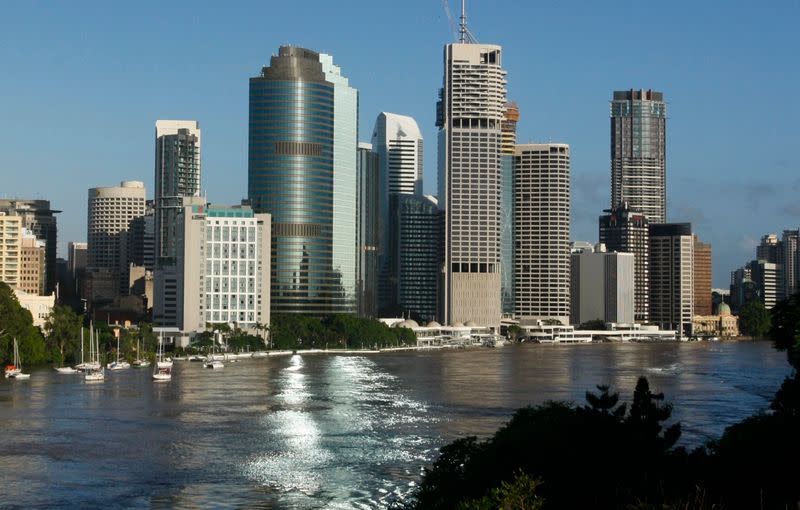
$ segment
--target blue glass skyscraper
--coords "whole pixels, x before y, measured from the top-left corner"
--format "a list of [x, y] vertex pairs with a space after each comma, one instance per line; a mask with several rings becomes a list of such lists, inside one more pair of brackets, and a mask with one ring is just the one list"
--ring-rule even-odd
[[[337, 88], [348, 87], [329, 57], [298, 47], [282, 47], [259, 76], [250, 79], [248, 196], [254, 211], [272, 214], [272, 254], [271, 301], [273, 313], [301, 313], [318, 316], [334, 313], [349, 313], [355, 310], [355, 170], [357, 123], [353, 129], [350, 122], [335, 122], [339, 113], [347, 117], [349, 108], [357, 110], [357, 94], [340, 93], [337, 101]], [[350, 136], [352, 140], [351, 159], [344, 155]], [[348, 127], [336, 136], [338, 124]], [[330, 80], [331, 75], [339, 75], [336, 83]], [[341, 104], [344, 111], [337, 112], [335, 105]], [[352, 159], [352, 170], [347, 166]]]

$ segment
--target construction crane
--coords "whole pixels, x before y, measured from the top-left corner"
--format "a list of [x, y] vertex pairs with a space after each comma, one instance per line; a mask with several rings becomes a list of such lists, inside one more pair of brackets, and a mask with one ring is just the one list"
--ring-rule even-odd
[[456, 28], [456, 24], [450, 9], [449, 0], [443, 0], [443, 6], [448, 19], [453, 37], [463, 44], [466, 43], [474, 44], [478, 42], [467, 26], [466, 12], [465, 5], [465, 0], [461, 0], [461, 14], [459, 19], [458, 30]]

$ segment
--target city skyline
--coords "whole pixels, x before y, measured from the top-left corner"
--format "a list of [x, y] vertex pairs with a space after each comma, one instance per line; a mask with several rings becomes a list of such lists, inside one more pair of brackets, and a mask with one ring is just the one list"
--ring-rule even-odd
[[[441, 4], [409, 2], [406, 12], [368, 4], [316, 5], [311, 25], [300, 24], [300, 13], [272, 17], [282, 24], [256, 23], [258, 7], [228, 9], [222, 14], [199, 5], [192, 22], [173, 31], [157, 30], [155, 39], [135, 28], [147, 19], [147, 6], [99, 9], [83, 19], [65, 7], [12, 6], [0, 24], [12, 44], [0, 44], [0, 56], [7, 62], [8, 78], [0, 87], [5, 96], [17, 98], [6, 109], [11, 122], [0, 129], [8, 148], [0, 153], [5, 178], [0, 196], [49, 199], [59, 214], [59, 256], [66, 256], [67, 241], [86, 241], [85, 188], [127, 180], [152, 181], [152, 123], [163, 118], [195, 118], [205, 127], [203, 187], [213, 203], [236, 203], [247, 194], [247, 78], [282, 44], [293, 43], [334, 55], [361, 96], [359, 141], [368, 141], [373, 118], [381, 111], [395, 111], [416, 118], [426, 139], [434, 141], [433, 106], [441, 79], [441, 47], [454, 40]], [[624, 37], [604, 28], [616, 11], [600, 5], [585, 8], [565, 36], [555, 38], [544, 19], [561, 8], [507, 4], [503, 10], [474, 1], [468, 6], [471, 29], [481, 41], [502, 45], [510, 80], [508, 97], [519, 103], [523, 120], [518, 127], [518, 142], [564, 141], [572, 147], [573, 201], [572, 240], [596, 241], [596, 218], [608, 205], [608, 99], [613, 90], [652, 89], [663, 92], [668, 101], [668, 218], [672, 221], [691, 221], [697, 233], [714, 248], [714, 287], [725, 286], [732, 270], [751, 258], [761, 235], [797, 228], [800, 210], [792, 199], [800, 186], [797, 156], [789, 151], [798, 102], [790, 93], [798, 84], [798, 70], [785, 66], [797, 45], [789, 21], [797, 4], [772, 5], [755, 13], [734, 4], [723, 11], [700, 5], [690, 20], [683, 17], [687, 4], [668, 6], [644, 28], [631, 23]], [[395, 26], [414, 27], [413, 43], [399, 50], [392, 42], [370, 38], [373, 28], [342, 39], [341, 32], [351, 24], [363, 26], [390, 16]], [[163, 45], [173, 39], [200, 45], [181, 62], [163, 60]], [[425, 153], [424, 193], [436, 191], [435, 150]], [[628, 38], [647, 35], [657, 42], [642, 48], [625, 46], [625, 56], [610, 51]], [[763, 108], [761, 83], [769, 82], [771, 95], [785, 97], [779, 108]], [[526, 53], [546, 50], [550, 72], [543, 77]], [[219, 48], [202, 41], [216, 27], [232, 36]], [[84, 134], [97, 126], [109, 126], [103, 145]], [[34, 146], [33, 130], [48, 138], [50, 151]], [[60, 86], [54, 89], [39, 74], [58, 73]], [[712, 12], [719, 22], [710, 27], [700, 21]], [[386, 54], [385, 64], [366, 57], [373, 52]], [[162, 24], [179, 13], [167, 8]], [[330, 18], [339, 21], [326, 29], [321, 24]]]

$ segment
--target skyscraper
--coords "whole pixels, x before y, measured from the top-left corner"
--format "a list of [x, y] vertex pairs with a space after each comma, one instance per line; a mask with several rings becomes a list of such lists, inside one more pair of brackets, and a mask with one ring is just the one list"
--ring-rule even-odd
[[155, 193], [154, 197], [155, 219], [155, 248], [157, 265], [174, 264], [177, 255], [177, 216], [182, 211], [182, 197], [199, 197], [201, 188], [201, 132], [198, 121], [168, 120], [157, 120], [156, 124], [155, 139], [156, 154], [155, 159]]
[[[91, 188], [88, 192], [88, 218], [87, 229], [88, 251], [88, 270], [92, 273], [92, 278], [100, 278], [99, 273], [103, 273], [104, 290], [86, 298], [91, 301], [98, 297], [113, 298], [128, 290], [128, 256], [127, 245], [124, 239], [129, 230], [132, 220], [145, 214], [146, 193], [144, 183], [139, 181], [123, 181], [120, 186]], [[105, 286], [112, 280], [117, 282], [116, 293], [112, 287]]]
[[396, 197], [402, 194], [417, 195], [422, 192], [423, 158], [423, 138], [416, 122], [412, 117], [381, 111], [376, 120], [372, 138], [373, 149], [378, 155], [380, 168], [379, 233], [378, 247], [379, 281], [379, 308], [383, 314], [396, 313], [397, 297], [397, 262], [394, 258], [397, 254], [397, 233], [395, 229], [398, 201]]
[[775, 279], [776, 283], [775, 294], [775, 299], [777, 303], [785, 298], [784, 271], [784, 256], [782, 239], [781, 241], [775, 233], [762, 236], [760, 244], [756, 247], [756, 260], [775, 264]]
[[465, 42], [466, 26], [462, 23], [462, 42], [445, 45], [444, 54], [444, 78], [437, 109], [437, 126], [439, 130], [439, 205], [445, 215], [443, 282], [440, 293], [441, 321], [450, 324], [470, 321], [483, 326], [498, 327], [501, 315], [501, 261], [500, 238], [502, 125], [506, 108], [506, 72], [502, 67], [502, 48], [497, 45]]
[[250, 78], [248, 193], [253, 209], [258, 213], [272, 214], [272, 311], [276, 313], [303, 313], [316, 316], [355, 312], [356, 244], [356, 187], [357, 91], [352, 89], [329, 57], [304, 48], [282, 46], [258, 76]]
[[694, 311], [694, 272], [693, 268], [694, 258], [694, 243], [690, 223], [674, 223], [670, 224], [649, 224], [649, 250], [650, 262], [649, 266], [650, 282], [650, 320], [663, 329], [677, 330], [679, 335], [691, 336]]
[[514, 160], [514, 216], [515, 242], [514, 265], [515, 315], [521, 319], [555, 319], [569, 325], [570, 317], [570, 154], [568, 144], [517, 144]]
[[20, 273], [22, 262], [21, 244], [24, 230], [22, 226], [22, 219], [20, 216], [10, 215], [4, 212], [0, 212], [0, 281], [6, 283], [14, 290], [20, 282]]
[[392, 258], [396, 265], [392, 272], [397, 278], [396, 311], [402, 314], [406, 314], [423, 321], [433, 321], [437, 313], [437, 290], [440, 261], [439, 247], [442, 239], [442, 230], [441, 212], [434, 197], [405, 194], [395, 195], [397, 213], [394, 217], [395, 224], [392, 229], [396, 232], [397, 243], [391, 247], [397, 252]]
[[607, 214], [599, 217], [599, 242], [605, 245], [608, 251], [633, 253], [635, 257], [634, 280], [635, 309], [634, 314], [636, 321], [645, 323], [649, 321], [650, 294], [649, 279], [649, 243], [648, 230], [649, 224], [647, 218], [639, 212], [631, 209], [628, 204], [624, 203], [618, 207], [606, 210]]
[[45, 293], [49, 294], [55, 291], [56, 284], [57, 232], [57, 219], [56, 215], [62, 211], [51, 209], [50, 201], [46, 200], [12, 199], [0, 199], [0, 212], [4, 212], [9, 215], [15, 215], [22, 218], [22, 226], [32, 232], [37, 238], [45, 243]]
[[372, 150], [372, 144], [359, 143], [358, 147], [357, 200], [357, 239], [356, 244], [358, 252], [357, 263], [358, 314], [362, 317], [376, 317], [377, 311], [378, 267], [379, 201], [380, 190], [379, 181], [379, 155]]
[[783, 280], [780, 285], [783, 287], [782, 297], [787, 298], [792, 296], [800, 290], [800, 229], [796, 230], [784, 230], [782, 235], [781, 244], [782, 249], [780, 250], [778, 264], [782, 265], [782, 272]]
[[627, 91], [614, 91], [611, 103], [611, 208], [616, 207], [626, 201], [632, 209], [642, 212], [651, 223], [666, 223], [666, 107], [662, 93], [649, 90], [629, 90]]

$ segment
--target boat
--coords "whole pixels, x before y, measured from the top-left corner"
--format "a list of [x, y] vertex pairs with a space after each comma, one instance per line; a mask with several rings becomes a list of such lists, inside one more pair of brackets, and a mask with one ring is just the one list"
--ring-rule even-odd
[[56, 367], [55, 370], [60, 374], [74, 374], [78, 373], [78, 370], [74, 368], [70, 367]]
[[128, 369], [132, 366], [128, 362], [120, 359], [120, 337], [117, 333], [117, 340], [116, 361], [107, 364], [107, 368], [113, 371], [127, 369]]
[[159, 335], [159, 340], [154, 371], [152, 377], [154, 381], [170, 381], [171, 379], [172, 362], [170, 360], [168, 365], [164, 358], [162, 337]]
[[89, 355], [90, 361], [86, 364], [85, 375], [85, 382], [100, 382], [104, 381], [104, 375], [105, 377], [104, 369], [99, 361], [99, 339], [95, 340], [94, 332], [90, 323], [90, 344]]
[[163, 357], [163, 333], [160, 333], [159, 340], [159, 344], [161, 351], [161, 357], [156, 363], [157, 368], [172, 368], [173, 364], [172, 359], [168, 357], [166, 358]]
[[216, 369], [220, 369], [224, 368], [224, 365], [220, 360], [210, 359], [205, 362], [204, 366], [205, 368]]
[[19, 354], [18, 345], [17, 339], [15, 337], [14, 342], [14, 360], [13, 364], [14, 368], [9, 374], [7, 371], [7, 377], [22, 380], [30, 378], [30, 374], [26, 374], [22, 372], [21, 362]]
[[146, 368], [150, 366], [150, 361], [141, 358], [140, 345], [140, 341], [141, 340], [137, 339], [137, 359], [131, 365], [135, 368]]

